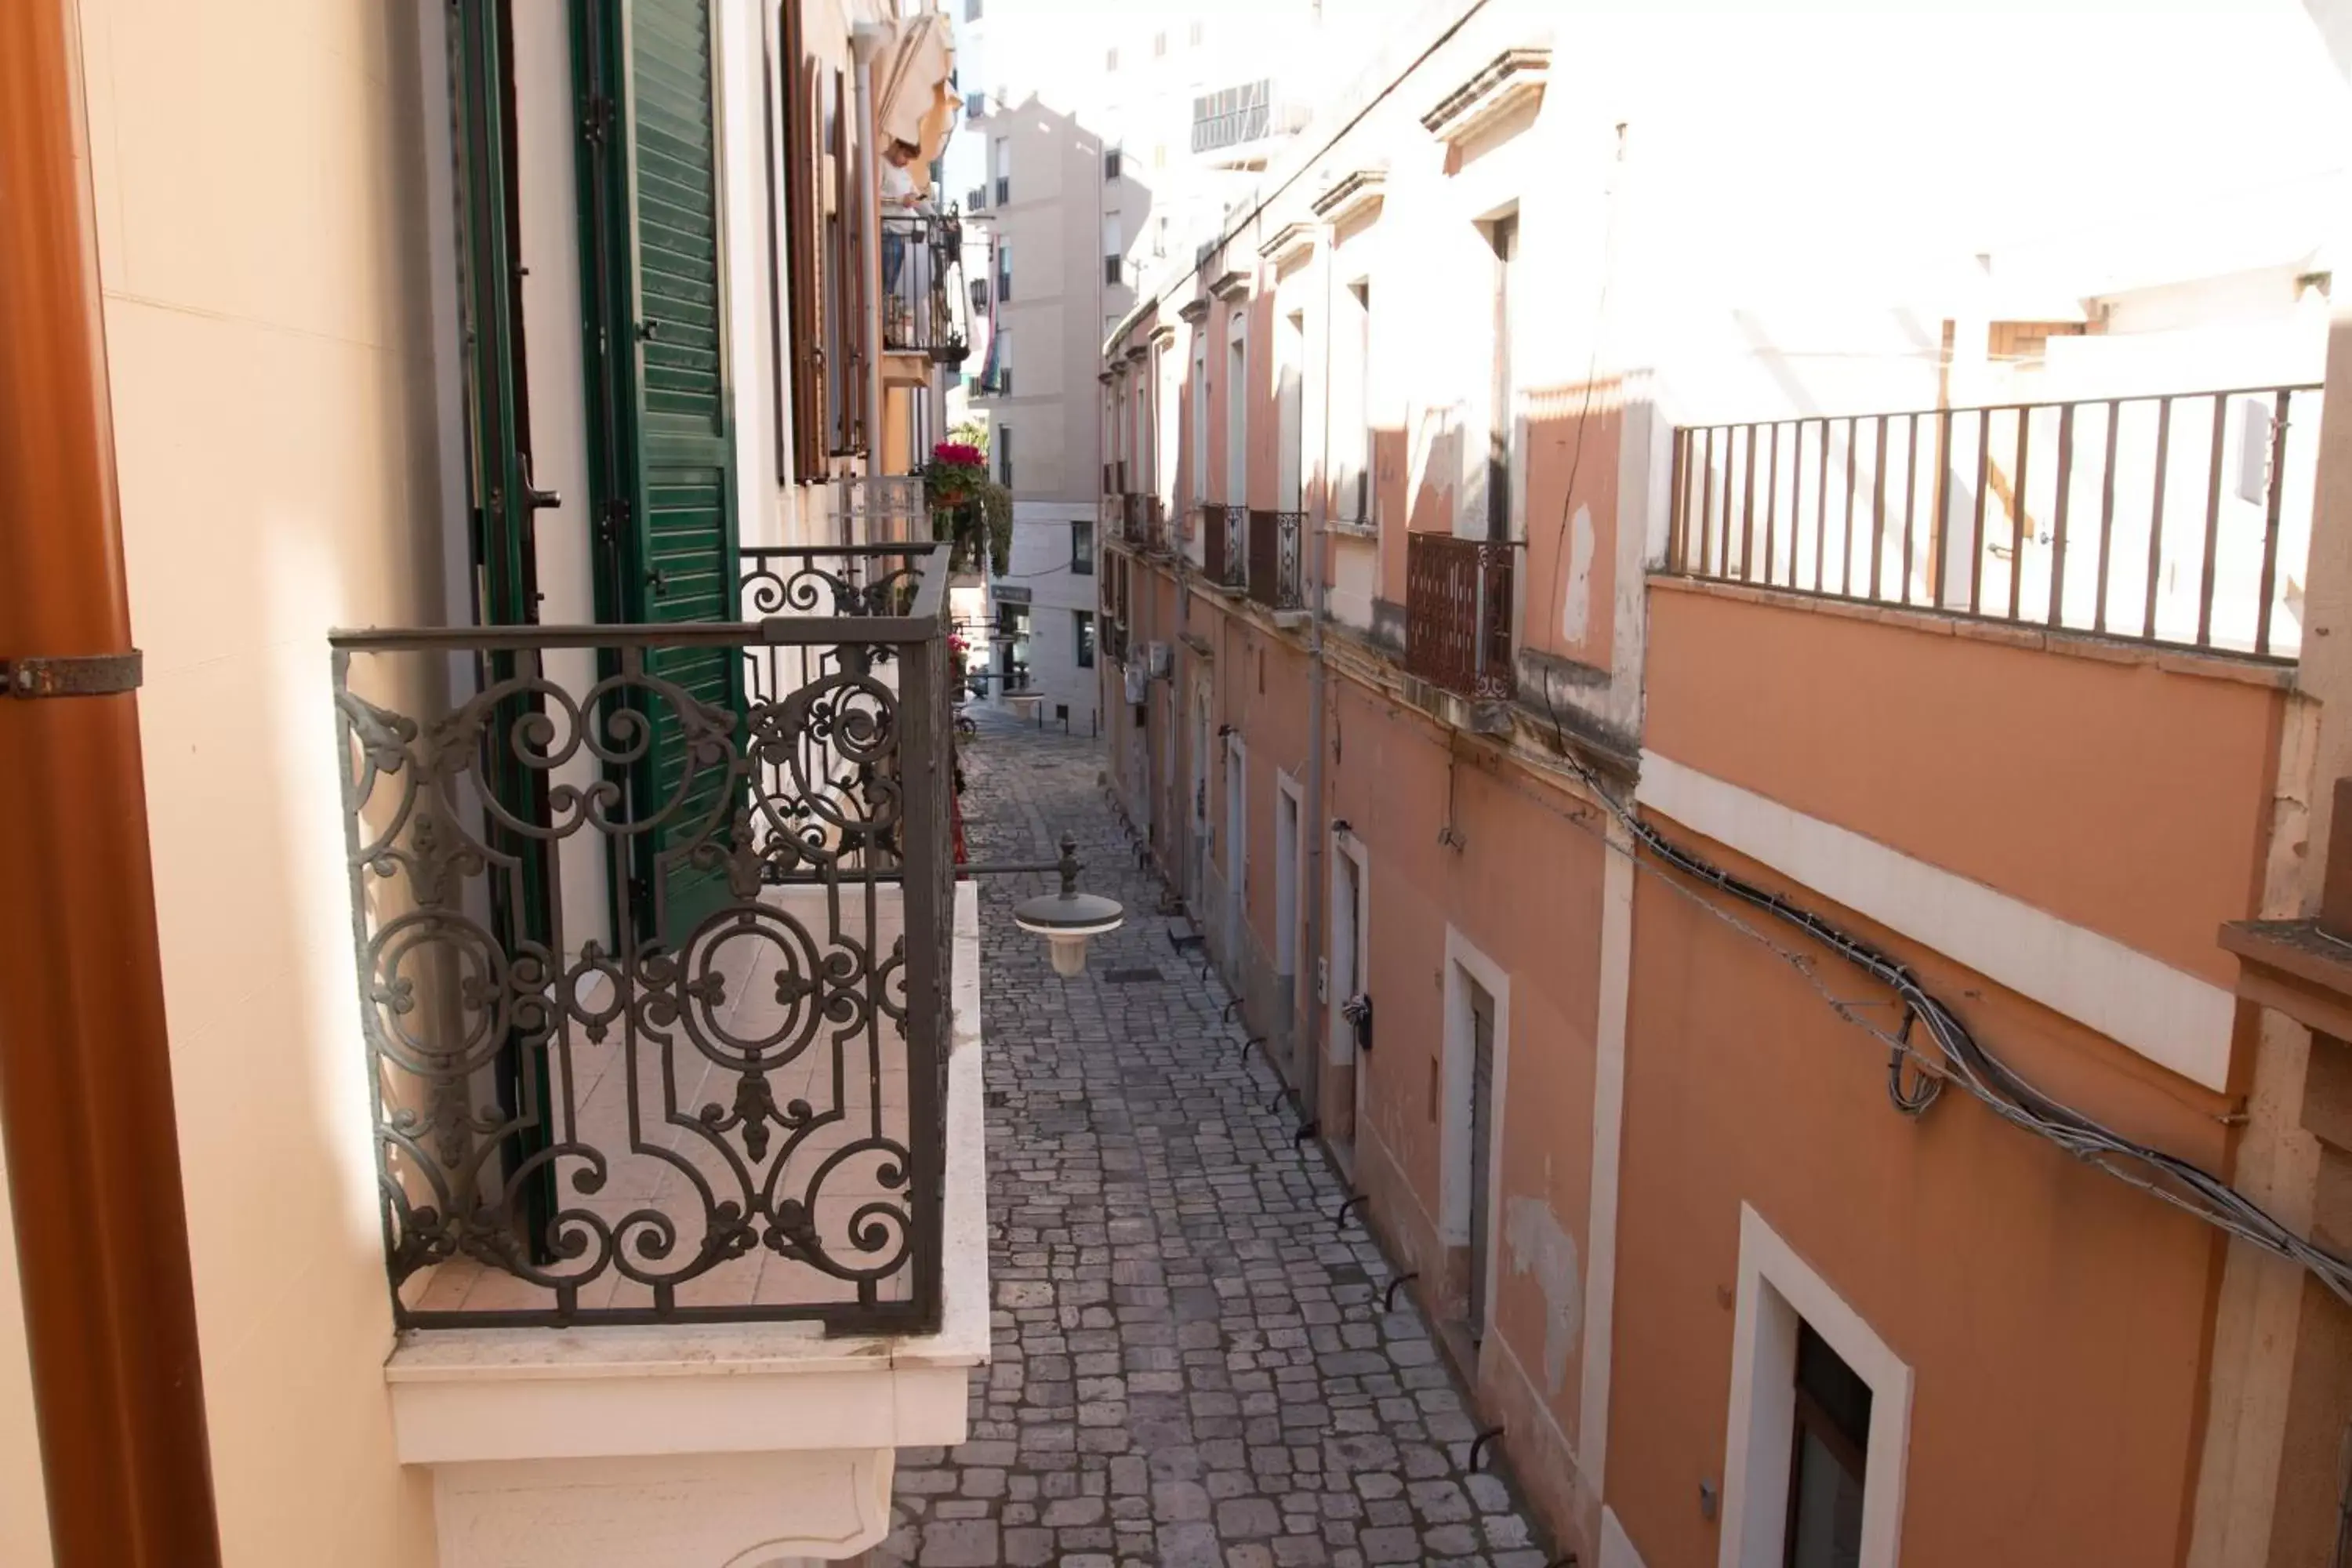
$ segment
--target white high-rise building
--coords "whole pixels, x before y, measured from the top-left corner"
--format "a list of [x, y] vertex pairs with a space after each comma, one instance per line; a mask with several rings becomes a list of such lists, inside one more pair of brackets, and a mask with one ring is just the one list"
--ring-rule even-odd
[[969, 215], [966, 275], [972, 279], [974, 352], [950, 399], [950, 423], [975, 416], [988, 427], [991, 471], [1015, 494], [1015, 526], [1008, 574], [991, 584], [995, 625], [973, 630], [993, 638], [989, 700], [1033, 696], [1042, 720], [1084, 731], [1097, 721], [1097, 539], [1108, 498], [1154, 489], [1132, 465], [1153, 460], [1107, 443], [1105, 401], [1097, 378], [1101, 342], [1137, 300], [1136, 286], [1178, 256], [1188, 237], [1214, 231], [1223, 212], [1250, 199], [1261, 174], [1353, 71], [1380, 32], [1368, 19], [1410, 9], [1406, 0], [1213, 0], [1148, 9], [1064, 0], [960, 0], [958, 58], [967, 116], [947, 152], [941, 194]]

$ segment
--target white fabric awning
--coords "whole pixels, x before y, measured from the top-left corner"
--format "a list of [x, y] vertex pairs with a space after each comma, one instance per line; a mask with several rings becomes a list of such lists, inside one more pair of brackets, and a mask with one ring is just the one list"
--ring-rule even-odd
[[950, 85], [955, 58], [952, 34], [947, 18], [936, 11], [891, 22], [891, 37], [876, 55], [877, 129], [885, 141], [912, 146], [917, 152], [908, 169], [919, 198], [929, 190], [929, 165], [939, 156], [954, 125], [962, 102]]

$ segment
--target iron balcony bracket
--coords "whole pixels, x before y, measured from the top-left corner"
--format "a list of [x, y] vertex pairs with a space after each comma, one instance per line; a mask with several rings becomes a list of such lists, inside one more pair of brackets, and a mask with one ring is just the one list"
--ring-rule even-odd
[[137, 689], [142, 683], [143, 667], [142, 651], [133, 649], [120, 654], [0, 658], [0, 693], [16, 700], [115, 695]]

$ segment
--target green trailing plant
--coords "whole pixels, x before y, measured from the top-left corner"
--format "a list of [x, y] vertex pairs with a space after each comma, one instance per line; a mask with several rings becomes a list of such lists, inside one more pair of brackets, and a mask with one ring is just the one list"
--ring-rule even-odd
[[927, 503], [933, 516], [934, 539], [951, 542], [951, 570], [978, 570], [984, 555], [988, 571], [1000, 577], [1007, 573], [1013, 532], [1013, 502], [1010, 490], [989, 477], [984, 453], [975, 445], [944, 441], [934, 447], [930, 461], [923, 467]]

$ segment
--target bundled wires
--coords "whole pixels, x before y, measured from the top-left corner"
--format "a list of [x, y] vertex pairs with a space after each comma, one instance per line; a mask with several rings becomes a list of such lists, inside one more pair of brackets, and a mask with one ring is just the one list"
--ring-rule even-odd
[[[1570, 756], [1563, 759], [1635, 841], [1631, 850], [1602, 836], [1606, 843], [1784, 959], [1813, 983], [1839, 1016], [1889, 1045], [1888, 1091], [1898, 1111], [1916, 1117], [1937, 1100], [1946, 1084], [1957, 1085], [2002, 1120], [2057, 1145], [2077, 1158], [2257, 1247], [2308, 1269], [2337, 1298], [2352, 1307], [2352, 1264], [2298, 1235], [2220, 1178], [2180, 1158], [2132, 1140], [2043, 1092], [1981, 1044], [1949, 1007], [1923, 985], [1907, 965], [1773, 891], [1741, 879], [1674, 843], [1612, 795], [1597, 775]], [[1781, 946], [1643, 860], [1643, 851], [1673, 871], [1799, 931], [1888, 989], [1904, 1014], [1900, 1028], [1891, 1035], [1863, 1016], [1856, 1003], [1835, 994], [1813, 973], [1810, 956]]]

